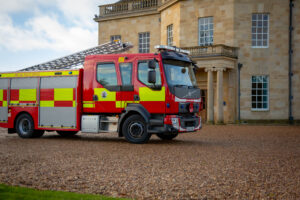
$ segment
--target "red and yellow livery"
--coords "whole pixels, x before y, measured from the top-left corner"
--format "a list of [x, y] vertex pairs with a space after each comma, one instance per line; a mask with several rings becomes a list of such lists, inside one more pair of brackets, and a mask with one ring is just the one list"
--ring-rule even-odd
[[59, 71], [17, 72], [0, 74], [0, 126], [8, 129], [10, 133], [17, 132], [21, 138], [38, 137], [42, 136], [45, 130], [54, 130], [63, 135], [73, 135], [79, 131], [95, 133], [102, 132], [118, 132], [119, 136], [123, 136], [132, 143], [142, 143], [147, 142], [152, 134], [156, 134], [163, 139], [173, 139], [178, 133], [195, 131], [201, 129], [201, 119], [197, 114], [201, 108], [200, 90], [197, 86], [194, 73], [195, 67], [188, 56], [180, 52], [163, 50], [159, 53], [151, 54], [126, 54], [94, 55], [85, 57], [84, 69]]

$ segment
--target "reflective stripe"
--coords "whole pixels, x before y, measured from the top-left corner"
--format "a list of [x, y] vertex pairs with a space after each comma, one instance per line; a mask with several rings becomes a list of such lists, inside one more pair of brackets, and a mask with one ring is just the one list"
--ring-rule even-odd
[[122, 108], [122, 101], [116, 101], [116, 108]]
[[2, 89], [0, 89], [0, 107], [7, 107], [7, 99], [5, 95], [4, 97], [4, 90]]
[[76, 101], [40, 101], [40, 107], [76, 107]]
[[95, 106], [95, 104], [83, 104], [83, 108], [94, 108]]
[[78, 70], [75, 71], [61, 71], [43, 72], [29, 72], [11, 73], [6, 73], [0, 74], [1, 75], [0, 78], [20, 77], [31, 77], [54, 76], [72, 76], [80, 74]]
[[163, 88], [159, 91], [153, 90], [147, 87], [140, 87], [139, 90], [140, 101], [165, 101], [165, 87], [161, 87]]
[[57, 101], [72, 101], [73, 99], [73, 88], [57, 88], [55, 89], [54, 90], [54, 100]]
[[10, 104], [19, 104], [19, 101], [10, 101]]
[[127, 106], [127, 104], [132, 103], [137, 103], [137, 104], [141, 102], [139, 101], [116, 101], [116, 108], [126, 108]]
[[40, 101], [40, 107], [54, 107], [54, 101]]
[[175, 96], [175, 102], [201, 102], [201, 99], [181, 99]]
[[40, 125], [39, 128], [53, 128], [66, 129], [74, 129], [77, 127], [71, 127], [57, 126], [44, 126]]
[[19, 101], [36, 101], [36, 89], [19, 89]]
[[112, 92], [104, 88], [95, 88], [94, 90], [94, 94], [98, 96], [98, 101], [116, 101], [116, 92]]
[[94, 104], [94, 101], [83, 101], [84, 104]]
[[83, 108], [94, 108], [95, 106], [94, 101], [83, 101]]

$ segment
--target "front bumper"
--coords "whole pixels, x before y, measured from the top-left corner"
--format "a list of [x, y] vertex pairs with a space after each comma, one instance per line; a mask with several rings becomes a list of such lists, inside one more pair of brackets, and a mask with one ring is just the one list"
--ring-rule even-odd
[[167, 127], [167, 132], [194, 132], [201, 129], [202, 127], [201, 117], [199, 116], [191, 116], [187, 117], [175, 115], [169, 115], [164, 118], [164, 122], [166, 129]]

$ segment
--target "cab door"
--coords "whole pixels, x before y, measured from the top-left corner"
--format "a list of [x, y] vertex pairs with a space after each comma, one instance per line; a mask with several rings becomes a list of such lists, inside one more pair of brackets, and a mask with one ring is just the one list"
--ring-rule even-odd
[[136, 63], [135, 77], [134, 90], [134, 97], [135, 101], [139, 101], [140, 104], [144, 106], [149, 113], [165, 113], [165, 87], [163, 86], [162, 77], [162, 70], [158, 62], [156, 62], [156, 66], [155, 70], [156, 74], [156, 83], [154, 84], [148, 82], [148, 72], [153, 69], [150, 69], [148, 66], [150, 59], [148, 60], [138, 60]]
[[103, 62], [97, 63], [96, 70], [96, 80], [97, 82], [94, 88], [94, 91], [93, 100], [95, 103], [95, 109], [92, 111], [99, 113], [119, 113], [121, 112], [121, 108], [119, 105], [121, 94], [121, 83], [120, 76], [117, 63], [113, 61], [114, 62]]

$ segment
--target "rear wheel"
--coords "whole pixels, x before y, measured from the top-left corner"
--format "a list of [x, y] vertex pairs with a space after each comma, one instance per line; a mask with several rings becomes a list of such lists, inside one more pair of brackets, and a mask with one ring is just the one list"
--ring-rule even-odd
[[125, 120], [122, 127], [122, 131], [127, 141], [138, 144], [142, 143], [146, 143], [150, 138], [151, 136], [152, 135], [147, 132], [147, 128], [145, 120], [139, 115], [132, 115]]
[[32, 118], [29, 114], [25, 114], [25, 113], [19, 116], [16, 121], [16, 130], [18, 134], [21, 138], [33, 138], [34, 136], [34, 123]]
[[178, 135], [178, 133], [174, 134], [159, 133], [157, 133], [157, 135], [160, 139], [165, 140], [171, 140], [177, 137]]
[[75, 135], [79, 132], [77, 131], [56, 131], [60, 136], [65, 137], [70, 137]]

